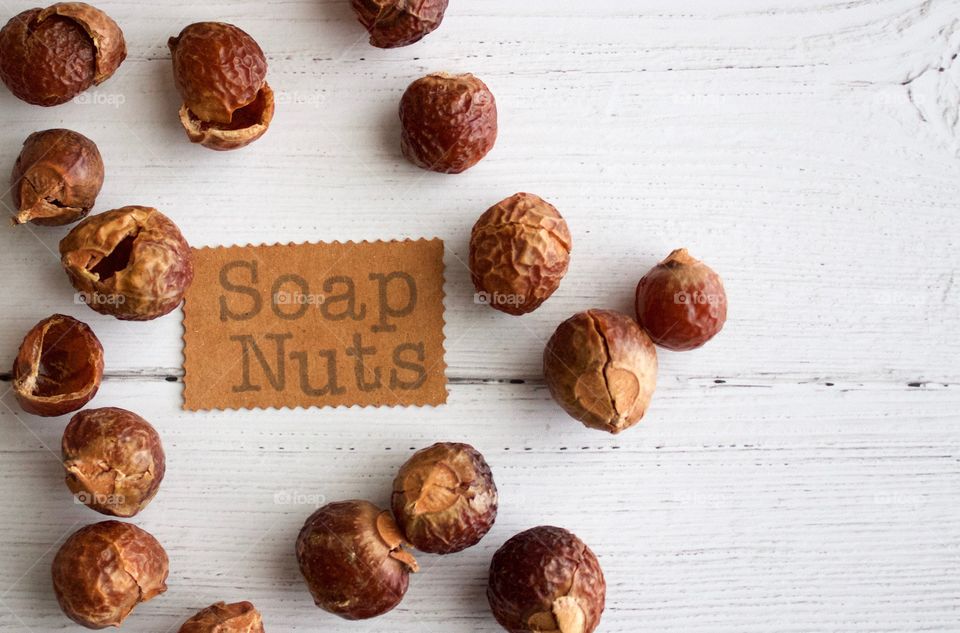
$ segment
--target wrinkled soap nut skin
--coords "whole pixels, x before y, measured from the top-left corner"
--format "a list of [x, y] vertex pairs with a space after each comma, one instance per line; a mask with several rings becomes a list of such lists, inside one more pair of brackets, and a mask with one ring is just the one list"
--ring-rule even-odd
[[179, 114], [180, 120], [191, 141], [211, 149], [223, 151], [239, 149], [262, 137], [267, 131], [274, 114], [274, 93], [266, 82], [267, 62], [262, 49], [250, 35], [233, 25], [217, 22], [199, 22], [187, 26], [179, 35], [169, 39], [175, 82], [183, 101]]
[[191, 249], [175, 224], [155, 208], [131, 206], [88, 217], [79, 223], [60, 243], [61, 262], [75, 288], [88, 306], [100, 313], [111, 315], [123, 320], [149, 320], [165, 315], [179, 306], [193, 277]]
[[297, 539], [296, 550], [301, 572], [317, 606], [347, 620], [369, 619], [387, 613], [401, 602], [408, 588], [409, 573], [418, 571], [419, 567], [411, 554], [403, 549], [405, 543], [390, 513], [366, 501], [353, 500], [327, 504], [308, 518]]
[[61, 446], [67, 486], [85, 505], [103, 514], [121, 517], [132, 517], [145, 508], [157, 493], [165, 473], [165, 456], [160, 438], [154, 427], [141, 417], [125, 409], [109, 407], [84, 410], [74, 415], [63, 433]]
[[73, 621], [88, 628], [97, 629], [120, 625], [139, 603], [145, 602], [166, 591], [166, 580], [168, 573], [168, 557], [163, 548], [151, 534], [132, 524], [115, 521], [105, 521], [81, 528], [66, 540], [54, 558], [52, 565], [52, 576], [55, 593], [62, 610]]
[[406, 540], [419, 550], [430, 553], [447, 554], [461, 551], [480, 542], [492, 527], [496, 519], [498, 507], [498, 494], [489, 465], [478, 451], [468, 444], [446, 442], [435, 444], [414, 454], [401, 468], [393, 484], [392, 509], [398, 525]]
[[616, 434], [637, 424], [647, 410], [656, 386], [658, 367], [656, 350], [651, 340], [630, 316], [610, 310], [590, 310], [575, 315], [560, 325], [548, 342], [543, 357], [544, 376], [553, 399], [570, 415], [588, 427]]
[[67, 102], [94, 85], [99, 85], [111, 77], [127, 56], [126, 45], [121, 28], [106, 14], [90, 5], [78, 2], [56, 3], [44, 9], [36, 8], [25, 11], [12, 18], [0, 32], [0, 78], [16, 97], [31, 104], [45, 106], [56, 106]]
[[379, 48], [394, 48], [414, 44], [439, 27], [443, 19], [449, 0], [352, 0], [352, 6], [360, 22], [370, 34], [370, 44]]
[[522, 315], [534, 311], [556, 291], [568, 269], [572, 247], [572, 239], [567, 224], [555, 207], [536, 195], [525, 193], [518, 193], [500, 202], [489, 209], [480, 217], [472, 229], [469, 253], [469, 264], [473, 283], [478, 295], [493, 308], [512, 315]]
[[63, 415], [80, 409], [96, 395], [102, 380], [104, 365], [103, 346], [88, 325], [69, 316], [55, 314], [34, 326], [23, 339], [13, 366], [13, 390], [20, 407], [28, 413], [46, 417]]
[[689, 255], [686, 249], [677, 249], [648, 272], [639, 282], [636, 292], [636, 312], [638, 321], [657, 345], [675, 351], [687, 351], [701, 347], [721, 331], [725, 323], [727, 315], [727, 298], [721, 278], [713, 269]]
[[606, 584], [599, 562], [593, 552], [575, 534], [561, 528], [542, 526], [518, 534], [506, 542], [494, 555], [490, 569], [487, 595], [493, 614], [502, 627], [512, 633], [591, 633], [598, 627], [605, 604]]
[[181, 626], [178, 633], [264, 633], [264, 629], [261, 615], [252, 603], [246, 601], [228, 604], [221, 601], [199, 611]]
[[460, 173], [475, 165], [488, 154], [495, 144], [498, 130], [496, 100], [486, 84], [472, 74], [451, 75], [444, 73], [434, 73], [417, 80], [410, 85], [401, 99], [400, 116], [402, 129], [401, 144], [402, 153], [410, 161], [421, 168], [441, 173], [454, 174]]
[[17, 213], [13, 218], [14, 224], [31, 223], [48, 226], [57, 226], [73, 223], [85, 217], [93, 207], [104, 182], [104, 164], [97, 147], [93, 141], [79, 133], [64, 129], [53, 129], [33, 133], [26, 139], [14, 166], [11, 178], [11, 190]]

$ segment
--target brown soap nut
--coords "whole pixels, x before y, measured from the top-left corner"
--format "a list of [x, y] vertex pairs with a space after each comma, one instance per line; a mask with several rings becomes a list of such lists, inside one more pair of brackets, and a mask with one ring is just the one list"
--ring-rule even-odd
[[656, 384], [658, 365], [655, 346], [647, 335], [631, 317], [618, 312], [606, 310], [589, 310], [575, 315], [560, 325], [548, 342], [543, 357], [545, 379], [553, 398], [570, 415], [588, 427], [616, 434], [635, 425], [643, 416], [650, 403]]
[[296, 550], [301, 572], [317, 606], [344, 619], [353, 620], [373, 618], [390, 611], [401, 602], [408, 588], [409, 573], [418, 571], [419, 567], [413, 556], [403, 548], [405, 542], [389, 511], [384, 511], [368, 501], [352, 500], [327, 504], [307, 519], [297, 539]]
[[498, 130], [496, 100], [486, 84], [472, 74], [453, 75], [445, 73], [434, 73], [412, 82], [402, 97], [399, 112], [402, 126], [401, 147], [403, 155], [414, 164], [424, 169], [442, 173], [454, 174], [463, 172], [478, 163], [494, 147]]
[[489, 466], [481, 454], [469, 444], [444, 442], [435, 444], [414, 454], [401, 468], [393, 483], [392, 508], [398, 526], [408, 542], [421, 551], [439, 554], [448, 554], [461, 551], [478, 543], [491, 529], [496, 519], [498, 507], [498, 492]]
[[440, 26], [450, 0], [352, 0], [352, 6], [360, 22], [370, 34], [370, 45], [381, 48], [392, 48], [406, 46], [417, 42]]
[[21, 408], [31, 414], [48, 417], [63, 415], [80, 409], [95, 396], [101, 384], [104, 366], [104, 353], [101, 343], [88, 325], [69, 316], [56, 314], [39, 322], [27, 334], [21, 344], [13, 366], [13, 391]]
[[166, 591], [169, 561], [165, 550], [151, 534], [132, 524], [112, 520], [89, 525], [77, 531], [66, 540], [55, 556], [52, 565], [53, 584], [56, 596], [62, 610], [71, 620], [87, 628], [96, 629], [120, 625], [139, 603], [145, 602]]
[[192, 255], [188, 244], [175, 224], [156, 209], [139, 206], [129, 206], [88, 217], [71, 230], [59, 245], [62, 264], [82, 300], [95, 311], [124, 320], [149, 320], [165, 315], [179, 306], [193, 277]]
[[638, 321], [657, 345], [675, 351], [687, 351], [701, 347], [721, 331], [725, 323], [727, 315], [727, 298], [721, 278], [713, 269], [689, 255], [686, 249], [677, 249], [648, 272], [640, 281], [636, 290], [636, 312]]
[[107, 15], [91, 5], [79, 2], [67, 2], [52, 5], [44, 9], [36, 8], [27, 10], [13, 17], [0, 32], [0, 77], [14, 95], [22, 100], [35, 105], [52, 106], [64, 104], [94, 85], [99, 85], [111, 77], [127, 56], [126, 45], [121, 28]]
[[121, 517], [132, 517], [148, 505], [157, 493], [165, 473], [165, 457], [160, 437], [154, 427], [141, 417], [125, 409], [109, 407], [82, 411], [74, 415], [64, 430], [61, 445], [67, 486], [79, 500], [92, 509], [104, 514]]
[[487, 595], [492, 612], [503, 628], [514, 633], [534, 632], [541, 633], [591, 633], [598, 627], [605, 605], [606, 583], [598, 560], [590, 548], [574, 534], [562, 528], [541, 526], [520, 533], [508, 540], [494, 555], [490, 568]]
[[220, 601], [199, 611], [181, 626], [178, 633], [264, 633], [261, 614], [252, 603], [246, 601], [229, 604]]
[[568, 269], [573, 240], [566, 223], [554, 206], [534, 194], [518, 193], [493, 206], [478, 219], [471, 232], [469, 263], [473, 283], [480, 299], [494, 308], [511, 315], [521, 315], [534, 311], [556, 291]]
[[185, 27], [179, 36], [171, 38], [168, 43], [172, 56], [175, 82], [183, 101], [179, 114], [180, 120], [190, 140], [211, 149], [223, 151], [241, 148], [260, 138], [266, 133], [274, 114], [274, 93], [266, 82], [267, 62], [263, 51], [251, 36], [234, 25], [217, 22], [198, 22]]
[[104, 181], [104, 164], [96, 144], [81, 134], [67, 129], [52, 129], [33, 133], [25, 141], [12, 171], [11, 184], [14, 205], [18, 212], [13, 219], [15, 225], [30, 222], [40, 225], [55, 226], [76, 222], [86, 216], [94, 205]]

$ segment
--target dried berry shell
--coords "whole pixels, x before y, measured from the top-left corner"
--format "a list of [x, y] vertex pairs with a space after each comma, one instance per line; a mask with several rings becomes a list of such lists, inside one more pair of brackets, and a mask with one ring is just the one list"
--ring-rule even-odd
[[101, 383], [104, 365], [103, 347], [89, 326], [69, 316], [56, 314], [34, 325], [21, 344], [13, 368], [13, 390], [20, 406], [26, 412], [46, 417], [63, 415], [80, 409], [95, 396]]
[[157, 210], [149, 207], [131, 206], [88, 217], [77, 225], [60, 243], [61, 261], [73, 285], [81, 294], [81, 298], [95, 311], [126, 320], [148, 320], [167, 314], [179, 306], [193, 277], [192, 257], [189, 246], [174, 223]]
[[606, 584], [600, 564], [593, 552], [574, 534], [561, 528], [542, 526], [520, 533], [508, 540], [494, 555], [490, 569], [487, 596], [493, 614], [502, 627], [512, 633], [591, 633], [598, 627], [605, 604]]
[[352, 6], [359, 20], [370, 34], [370, 45], [381, 48], [392, 48], [406, 46], [417, 42], [440, 26], [450, 0], [352, 0]]
[[12, 18], [0, 32], [0, 77], [15, 96], [34, 105], [52, 106], [65, 103], [92, 86], [100, 84], [110, 78], [126, 57], [126, 45], [121, 29], [109, 16], [89, 4], [73, 2], [55, 4], [43, 9], [29, 9]]
[[145, 602], [166, 591], [166, 580], [168, 573], [168, 557], [163, 548], [151, 534], [132, 524], [115, 521], [105, 521], [81, 528], [67, 539], [56, 554], [52, 564], [52, 576], [55, 593], [62, 610], [70, 619], [83, 626], [94, 629], [120, 625], [139, 603]]
[[261, 615], [251, 602], [246, 601], [228, 604], [221, 601], [199, 611], [181, 626], [178, 633], [264, 633]]
[[84, 410], [74, 415], [64, 430], [61, 445], [67, 486], [85, 505], [104, 514], [122, 517], [132, 517], [144, 508], [156, 495], [165, 473], [165, 457], [160, 437], [154, 427], [141, 417], [124, 409], [110, 407]]
[[419, 550], [430, 553], [447, 554], [461, 551], [478, 543], [491, 529], [496, 519], [498, 507], [498, 494], [490, 468], [481, 454], [468, 444], [445, 442], [435, 444], [414, 454], [402, 467], [393, 484], [392, 509], [398, 525], [407, 540]]
[[403, 155], [416, 165], [424, 169], [451, 174], [463, 172], [481, 161], [493, 147], [496, 141], [498, 128], [496, 100], [486, 84], [472, 74], [451, 75], [446, 73], [434, 73], [417, 80], [409, 86], [402, 97], [399, 112], [402, 126], [401, 147]]
[[473, 283], [480, 297], [493, 308], [512, 315], [520, 315], [534, 311], [555, 292], [568, 269], [572, 244], [572, 240], [568, 226], [555, 207], [536, 195], [525, 193], [518, 193], [494, 205], [478, 219], [471, 232], [469, 263]]
[[713, 269], [689, 255], [686, 249], [677, 249], [648, 272], [639, 282], [636, 292], [636, 312], [638, 321], [656, 344], [673, 351], [687, 351], [701, 347], [721, 331], [725, 323], [727, 315], [727, 298], [721, 278]]
[[590, 310], [575, 315], [560, 325], [548, 342], [543, 355], [544, 375], [551, 394], [567, 413], [588, 427], [616, 434], [636, 424], [644, 415], [655, 390], [658, 367], [656, 349], [647, 335], [630, 316], [607, 310]]
[[15, 225], [28, 222], [50, 226], [69, 224], [85, 217], [94, 205], [104, 181], [104, 164], [97, 147], [93, 141], [79, 133], [64, 129], [52, 129], [33, 133], [25, 141], [14, 167], [11, 179], [13, 200], [19, 213], [13, 218]]
[[217, 22], [201, 22], [188, 25], [179, 35], [169, 40], [175, 81], [184, 102], [178, 116], [191, 141], [216, 150], [231, 150], [245, 146], [261, 137], [268, 129], [274, 114], [274, 93], [266, 83], [267, 61], [261, 48], [251, 36], [234, 25]]
[[301, 572], [317, 606], [329, 612], [349, 620], [366, 619], [381, 615], [391, 610], [401, 602], [408, 588], [409, 573], [419, 569], [414, 557], [403, 549], [404, 541], [389, 511], [383, 511], [367, 501], [354, 500], [327, 504], [307, 519], [297, 539], [296, 550]]

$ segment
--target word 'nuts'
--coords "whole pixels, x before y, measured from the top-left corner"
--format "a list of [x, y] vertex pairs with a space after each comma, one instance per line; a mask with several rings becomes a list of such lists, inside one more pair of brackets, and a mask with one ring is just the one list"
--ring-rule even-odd
[[217, 22], [202, 22], [189, 25], [176, 37], [170, 38], [168, 43], [172, 56], [175, 82], [183, 101], [179, 114], [181, 123], [191, 141], [215, 150], [233, 150], [246, 146], [265, 134], [274, 116], [274, 93], [266, 82], [267, 64], [263, 51], [250, 35], [233, 25]]
[[80, 2], [56, 3], [44, 9], [36, 8], [27, 10], [13, 17], [0, 32], [0, 78], [17, 98], [35, 105], [52, 106], [66, 103], [95, 84], [99, 85], [111, 77], [127, 56], [126, 45], [121, 28], [107, 15], [93, 6]]

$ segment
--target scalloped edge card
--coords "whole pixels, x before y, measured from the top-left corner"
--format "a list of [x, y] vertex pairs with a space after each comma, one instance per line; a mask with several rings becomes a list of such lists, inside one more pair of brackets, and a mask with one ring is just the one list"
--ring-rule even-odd
[[195, 278], [186, 295], [184, 310], [184, 409], [193, 410], [360, 406], [437, 406], [447, 401], [444, 337], [444, 247], [441, 239], [255, 245], [193, 249]]

